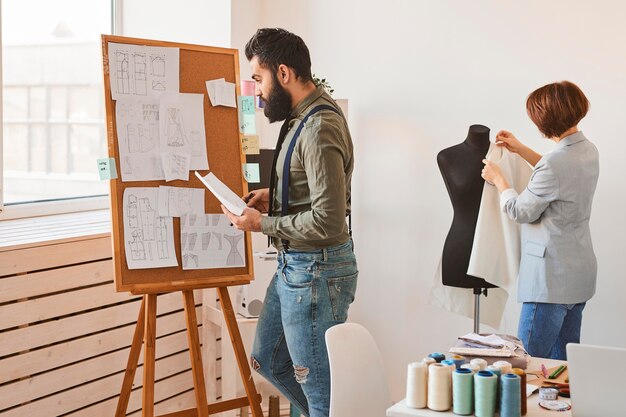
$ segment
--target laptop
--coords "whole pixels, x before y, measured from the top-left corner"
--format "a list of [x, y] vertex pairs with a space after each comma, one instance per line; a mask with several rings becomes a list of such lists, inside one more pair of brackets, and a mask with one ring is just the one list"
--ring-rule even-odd
[[568, 371], [571, 395], [572, 417], [626, 417], [626, 403], [624, 395], [626, 388], [626, 349], [570, 343], [567, 347]]

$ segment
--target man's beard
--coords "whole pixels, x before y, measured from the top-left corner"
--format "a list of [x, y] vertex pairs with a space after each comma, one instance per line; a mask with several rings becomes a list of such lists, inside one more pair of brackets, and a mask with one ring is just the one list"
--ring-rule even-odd
[[264, 103], [265, 103], [264, 112], [270, 123], [284, 120], [290, 115], [292, 99], [290, 93], [281, 86], [276, 75], [273, 75], [273, 87], [267, 99], [263, 99]]

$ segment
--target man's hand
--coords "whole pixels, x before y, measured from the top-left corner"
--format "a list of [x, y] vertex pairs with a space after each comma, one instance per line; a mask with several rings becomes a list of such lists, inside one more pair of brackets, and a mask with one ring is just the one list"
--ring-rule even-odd
[[240, 230], [244, 231], [261, 232], [261, 224], [262, 214], [258, 210], [251, 208], [245, 208], [241, 216], [235, 215], [222, 205], [221, 207], [223, 212], [230, 220], [234, 227]]
[[247, 195], [243, 197], [243, 201], [247, 204], [248, 207], [255, 209], [261, 213], [267, 213], [269, 209], [269, 191], [268, 187], [263, 189], [259, 189], [251, 192]]

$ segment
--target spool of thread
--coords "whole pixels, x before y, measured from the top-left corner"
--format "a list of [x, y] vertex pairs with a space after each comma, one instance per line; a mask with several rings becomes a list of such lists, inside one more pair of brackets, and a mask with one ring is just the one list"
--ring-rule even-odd
[[500, 385], [500, 377], [502, 374], [502, 372], [500, 368], [492, 364], [493, 365], [489, 365], [484, 369], [491, 372], [496, 375], [497, 381], [496, 386], [497, 384], [496, 397], [496, 406], [499, 405], [500, 393], [501, 388]]
[[411, 408], [422, 408], [426, 407], [427, 403], [428, 375], [428, 365], [422, 362], [413, 362], [408, 365], [407, 375], [406, 398], [406, 405]]
[[492, 365], [499, 367], [501, 370], [502, 375], [509, 373], [511, 373], [512, 368], [512, 364], [506, 361], [497, 361]]
[[474, 397], [474, 379], [473, 372], [469, 369], [461, 368], [455, 370], [452, 374], [452, 381], [453, 397], [452, 401], [454, 413], [460, 415], [469, 415], [473, 413], [474, 405], [473, 407]]
[[520, 390], [521, 379], [519, 375], [508, 373], [501, 376], [501, 388], [502, 386], [500, 402], [500, 417], [521, 417], [521, 388]]
[[468, 363], [461, 365], [462, 370], [463, 369], [469, 369], [476, 373], [479, 371], [480, 371], [480, 367], [476, 364]]
[[446, 411], [450, 409], [451, 405], [451, 367], [438, 363], [429, 365], [428, 371], [428, 393], [427, 404], [429, 409], [437, 411]]
[[465, 364], [466, 360], [466, 358], [460, 355], [453, 355], [451, 359], [453, 360], [455, 364], [457, 369], [458, 369], [462, 366], [461, 365]]
[[433, 363], [437, 363], [435, 359], [431, 357], [427, 357], [423, 359], [422, 358], [422, 363], [423, 362], [428, 365], [432, 364]]
[[269, 400], [269, 408], [268, 417], [280, 417], [280, 402], [279, 397], [274, 395], [270, 395]]
[[486, 370], [484, 371], [480, 371], [474, 375], [474, 399], [475, 417], [493, 417], [495, 413], [496, 409], [497, 376], [491, 372]]
[[520, 386], [521, 410], [521, 415], [524, 416], [527, 414], [527, 389], [526, 384], [527, 378], [526, 374], [524, 370], [520, 368], [513, 368], [511, 372], [521, 377]]
[[438, 363], [440, 363], [445, 359], [445, 355], [443, 353], [437, 352], [435, 352], [430, 354], [427, 356], [434, 359]]
[[479, 371], [485, 370], [485, 369], [488, 365], [487, 361], [481, 358], [475, 358], [470, 361], [470, 364], [474, 364], [478, 366], [479, 367]]
[[451, 367], [454, 367], [452, 368], [456, 369], [456, 366], [454, 360], [450, 359], [446, 359], [441, 361], [441, 364]]

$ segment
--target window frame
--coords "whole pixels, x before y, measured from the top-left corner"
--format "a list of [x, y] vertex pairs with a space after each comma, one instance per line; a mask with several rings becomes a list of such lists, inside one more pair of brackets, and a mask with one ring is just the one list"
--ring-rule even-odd
[[[4, 128], [2, 100], [3, 91], [2, 42], [2, 0], [0, 0], [0, 127], [0, 172], [0, 221], [13, 219], [34, 217], [57, 214], [107, 209], [109, 208], [109, 196], [108, 194], [49, 200], [4, 204], [4, 178], [3, 155], [3, 134]], [[111, 20], [111, 33], [117, 35], [121, 34], [122, 12], [122, 0], [110, 0]], [[96, 161], [93, 161], [94, 171], [96, 168]]]

